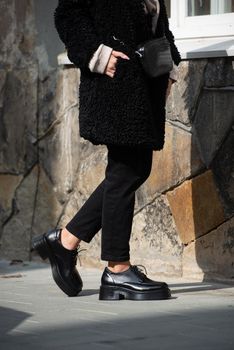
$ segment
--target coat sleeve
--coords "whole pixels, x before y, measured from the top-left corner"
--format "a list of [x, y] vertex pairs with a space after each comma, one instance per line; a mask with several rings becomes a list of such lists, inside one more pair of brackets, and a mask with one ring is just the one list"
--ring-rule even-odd
[[178, 66], [181, 61], [181, 57], [176, 45], [175, 44], [175, 40], [173, 34], [169, 28], [169, 24], [166, 7], [164, 1], [162, 1], [162, 6], [161, 11], [163, 12], [163, 16], [165, 28], [165, 34], [170, 44], [171, 50], [172, 60], [173, 58], [174, 63]]
[[64, 44], [66, 48], [68, 57], [73, 64], [78, 68], [88, 68], [90, 60], [94, 53], [102, 42], [103, 40], [99, 38], [93, 24], [89, 9], [89, 0], [60, 0], [54, 12], [54, 24], [61, 40]]

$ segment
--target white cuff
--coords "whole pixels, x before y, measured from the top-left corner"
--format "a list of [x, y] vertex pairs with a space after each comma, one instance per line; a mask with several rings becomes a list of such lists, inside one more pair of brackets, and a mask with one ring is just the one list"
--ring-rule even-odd
[[91, 72], [94, 72], [103, 74], [105, 70], [107, 64], [109, 60], [111, 53], [113, 49], [110, 47], [103, 44], [100, 44], [98, 48], [93, 55], [89, 63], [89, 68]]
[[173, 68], [170, 72], [170, 73], [169, 77], [175, 81], [179, 80], [178, 79], [178, 76], [179, 70], [177, 65], [175, 65], [174, 61], [173, 64]]

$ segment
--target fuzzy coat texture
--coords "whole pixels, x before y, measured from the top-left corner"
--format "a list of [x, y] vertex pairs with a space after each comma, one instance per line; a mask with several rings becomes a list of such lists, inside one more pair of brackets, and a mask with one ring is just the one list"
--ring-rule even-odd
[[[169, 73], [156, 78], [150, 78], [145, 75], [135, 51], [138, 44], [153, 37], [161, 37], [164, 32], [170, 44], [173, 61], [177, 65], [182, 60], [174, 42], [174, 36], [170, 30], [164, 0], [160, 0], [160, 13], [155, 34], [152, 33], [152, 18], [150, 14], [146, 15], [144, 9], [144, 0], [60, 0], [54, 12], [55, 26], [60, 38], [65, 45], [69, 59], [81, 72], [79, 95], [80, 108], [79, 113], [80, 136], [96, 145], [101, 144], [148, 147], [154, 150], [160, 150], [164, 147], [165, 131], [165, 97]], [[93, 54], [102, 43], [118, 51], [122, 51], [129, 56], [130, 60], [118, 58], [114, 78], [109, 77], [105, 74], [91, 72], [88, 67], [89, 62]], [[114, 39], [119, 38], [125, 45]]]

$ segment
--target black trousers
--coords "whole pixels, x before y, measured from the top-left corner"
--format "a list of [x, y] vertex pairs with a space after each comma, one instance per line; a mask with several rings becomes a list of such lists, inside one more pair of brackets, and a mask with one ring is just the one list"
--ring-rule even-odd
[[66, 229], [80, 239], [86, 242], [90, 242], [97, 232], [102, 228], [101, 243], [101, 259], [107, 261], [126, 261], [130, 259], [130, 250], [129, 243], [131, 232], [134, 211], [135, 197], [135, 192], [144, 182], [149, 176], [151, 171], [153, 150], [149, 148], [142, 148], [139, 146], [134, 147], [130, 146], [107, 145], [108, 152], [107, 155], [107, 164], [105, 172], [105, 178], [98, 186], [70, 222], [66, 225]]

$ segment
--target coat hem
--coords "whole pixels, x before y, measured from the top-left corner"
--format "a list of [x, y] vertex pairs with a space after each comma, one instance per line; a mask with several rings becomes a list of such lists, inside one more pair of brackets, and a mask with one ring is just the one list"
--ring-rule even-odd
[[148, 142], [150, 141], [135, 143], [137, 142], [112, 142], [101, 140], [95, 138], [95, 139], [91, 137], [86, 135], [80, 134], [81, 137], [90, 142], [94, 145], [108, 145], [112, 146], [113, 145], [122, 147], [135, 147], [151, 149], [157, 151], [162, 150], [164, 146], [164, 142], [160, 144], [159, 144], [152, 142]]

